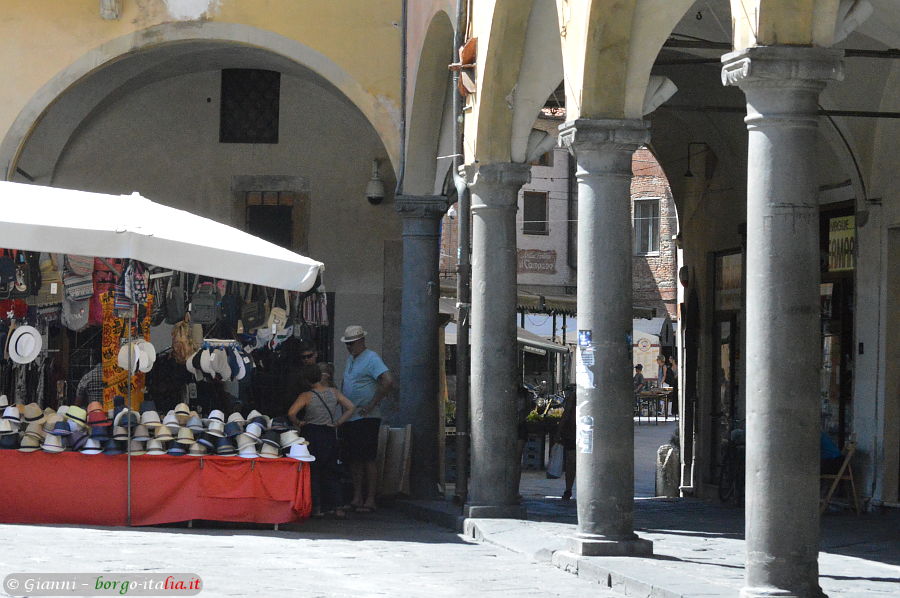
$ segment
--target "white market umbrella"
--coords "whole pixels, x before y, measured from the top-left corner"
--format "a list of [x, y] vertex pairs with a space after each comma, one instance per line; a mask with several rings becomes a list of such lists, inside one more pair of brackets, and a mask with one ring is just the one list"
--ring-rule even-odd
[[118, 258], [131, 258], [153, 265], [213, 277], [296, 291], [307, 291], [312, 287], [323, 264], [232, 227], [192, 213], [153, 202], [135, 193], [131, 195], [112, 195], [0, 181], [0, 246], [25, 250]]

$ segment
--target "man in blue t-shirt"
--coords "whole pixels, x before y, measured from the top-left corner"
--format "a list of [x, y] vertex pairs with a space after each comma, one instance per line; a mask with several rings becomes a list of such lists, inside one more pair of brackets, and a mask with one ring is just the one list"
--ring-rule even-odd
[[347, 326], [341, 339], [350, 354], [346, 364], [342, 381], [342, 392], [355, 406], [355, 413], [343, 427], [344, 458], [350, 465], [354, 488], [354, 497], [350, 504], [358, 512], [370, 512], [375, 510], [375, 502], [377, 475], [376, 459], [378, 436], [381, 420], [380, 402], [394, 390], [395, 382], [388, 368], [375, 352], [366, 348], [365, 337], [367, 333], [360, 325]]

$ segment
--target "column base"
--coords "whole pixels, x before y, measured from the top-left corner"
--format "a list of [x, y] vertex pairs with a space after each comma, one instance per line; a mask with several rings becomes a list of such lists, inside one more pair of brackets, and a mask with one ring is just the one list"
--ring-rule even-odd
[[526, 509], [524, 505], [465, 505], [463, 509], [463, 516], [466, 518], [488, 518], [511, 519], [526, 519]]
[[569, 550], [576, 554], [584, 556], [653, 556], [653, 541], [639, 538], [635, 535], [632, 539], [613, 540], [603, 536], [580, 535], [569, 538]]
[[770, 587], [743, 587], [740, 592], [740, 598], [827, 598], [827, 595], [818, 588], [812, 594], [802, 594], [787, 590]]

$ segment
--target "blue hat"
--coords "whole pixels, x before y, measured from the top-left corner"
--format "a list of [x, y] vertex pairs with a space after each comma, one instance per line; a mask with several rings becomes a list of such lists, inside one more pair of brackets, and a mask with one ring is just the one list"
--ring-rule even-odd
[[271, 429], [264, 433], [262, 438], [262, 442], [269, 445], [280, 448], [280, 433], [273, 429]]
[[91, 432], [90, 437], [101, 442], [105, 441], [109, 439], [109, 433], [108, 435], [109, 426], [95, 425], [91, 427]]
[[15, 449], [19, 448], [19, 438], [18, 434], [9, 434], [0, 436], [0, 449]]
[[225, 424], [224, 433], [226, 437], [232, 438], [237, 436], [241, 434], [243, 430], [240, 424], [236, 422], [230, 422]]
[[177, 443], [172, 443], [171, 447], [167, 451], [168, 454], [174, 456], [183, 456], [186, 452], [183, 446]]
[[77, 451], [81, 449], [85, 444], [88, 438], [88, 436], [86, 432], [82, 430], [77, 430], [72, 432], [70, 436], [66, 439], [69, 445], [73, 450]]
[[118, 455], [123, 453], [119, 445], [118, 441], [112, 439], [105, 442], [103, 453], [107, 455]]
[[52, 430], [48, 433], [58, 436], [66, 436], [70, 435], [72, 431], [67, 421], [57, 421]]
[[276, 416], [272, 421], [269, 430], [279, 432], [283, 432], [293, 428], [290, 422], [286, 416]]
[[216, 438], [212, 436], [207, 433], [203, 433], [196, 438], [196, 441], [208, 449], [212, 450], [216, 447], [215, 442]]

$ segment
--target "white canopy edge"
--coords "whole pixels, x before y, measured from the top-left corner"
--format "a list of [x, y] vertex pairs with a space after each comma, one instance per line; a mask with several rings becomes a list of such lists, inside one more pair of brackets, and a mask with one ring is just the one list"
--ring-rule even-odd
[[0, 182], [0, 247], [15, 249], [116, 258], [130, 258], [154, 265], [202, 275], [294, 291], [307, 291], [313, 286], [324, 264], [288, 250], [238, 229], [192, 213], [153, 202], [135, 193], [131, 195], [112, 195], [9, 182]]

